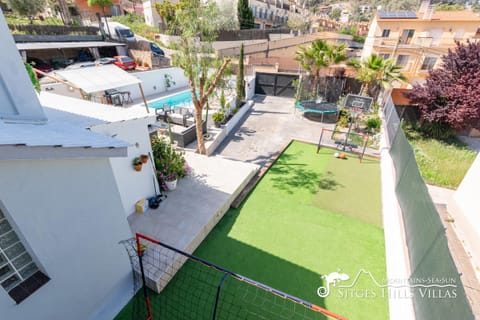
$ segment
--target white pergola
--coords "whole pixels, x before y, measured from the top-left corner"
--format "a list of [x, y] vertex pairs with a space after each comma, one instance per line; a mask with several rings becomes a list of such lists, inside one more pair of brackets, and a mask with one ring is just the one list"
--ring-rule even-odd
[[114, 65], [99, 65], [99, 66], [79, 68], [70, 70], [57, 71], [54, 73], [73, 87], [82, 91], [82, 95], [90, 94], [116, 88], [138, 84], [140, 92], [148, 112], [149, 110], [143, 90], [141, 80], [127, 72]]

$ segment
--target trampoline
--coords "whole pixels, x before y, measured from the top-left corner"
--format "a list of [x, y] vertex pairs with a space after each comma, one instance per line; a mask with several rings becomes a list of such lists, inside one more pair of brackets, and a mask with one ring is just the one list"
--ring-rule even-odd
[[305, 101], [300, 101], [296, 103], [295, 107], [305, 113], [310, 113], [321, 114], [321, 122], [323, 122], [323, 118], [325, 114], [337, 114], [338, 112], [337, 104], [336, 103], [326, 102], [318, 102], [314, 100], [303, 100]]

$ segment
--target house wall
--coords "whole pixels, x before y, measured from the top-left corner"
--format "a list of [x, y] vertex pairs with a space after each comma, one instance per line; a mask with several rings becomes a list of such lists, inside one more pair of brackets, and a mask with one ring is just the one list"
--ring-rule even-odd
[[[167, 91], [165, 79], [165, 74], [169, 74], [175, 82], [175, 85], [172, 84], [168, 89], [170, 91], [180, 88], [188, 86], [188, 79], [184, 75], [183, 69], [178, 68], [167, 68], [163, 69], [131, 73], [141, 80], [144, 93], [147, 96], [158, 94]], [[121, 91], [130, 91], [133, 99], [142, 98], [137, 84], [128, 86], [117, 88]]]
[[[148, 25], [157, 27], [160, 21], [160, 18], [155, 8], [155, 0], [149, 0], [143, 2], [143, 11], [145, 22]], [[169, 2], [173, 3], [176, 1], [171, 1]]]
[[251, 100], [255, 94], [255, 76], [249, 76], [245, 77], [245, 84], [246, 96], [246, 100]]
[[[135, 204], [138, 200], [151, 197], [155, 194], [154, 185], [154, 173], [151, 161], [142, 165], [142, 169], [139, 173], [132, 168], [132, 160], [142, 154], [148, 154], [152, 152], [148, 129], [148, 125], [155, 122], [156, 118], [154, 116], [118, 122], [108, 123], [92, 127], [92, 131], [106, 134], [129, 143], [127, 158], [110, 158], [110, 161], [124, 210], [125, 216], [126, 217], [135, 211]], [[158, 184], [156, 186], [158, 191]]]
[[76, 159], [0, 161], [0, 205], [19, 235], [23, 238], [32, 255], [41, 269], [51, 280], [18, 305], [9, 297], [6, 291], [0, 289], [1, 319], [111, 319], [128, 300], [133, 293], [131, 273], [128, 256], [118, 241], [131, 237], [129, 227], [124, 215], [120, 195], [109, 160], [103, 159]]

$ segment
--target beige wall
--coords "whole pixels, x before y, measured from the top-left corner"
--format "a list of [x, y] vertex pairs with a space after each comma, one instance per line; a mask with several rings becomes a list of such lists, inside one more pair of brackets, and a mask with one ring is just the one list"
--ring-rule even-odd
[[[330, 43], [335, 43], [340, 39], [346, 39], [351, 40], [352, 36], [331, 32], [323, 32], [315, 34], [283, 39], [272, 41], [266, 41], [261, 43], [249, 44], [244, 45], [244, 54], [254, 57], [280, 57], [293, 59], [298, 48], [298, 46], [309, 46], [314, 40], [321, 39], [325, 40]], [[233, 47], [217, 50], [220, 57], [230, 56], [238, 56], [240, 48], [237, 44], [235, 47]]]

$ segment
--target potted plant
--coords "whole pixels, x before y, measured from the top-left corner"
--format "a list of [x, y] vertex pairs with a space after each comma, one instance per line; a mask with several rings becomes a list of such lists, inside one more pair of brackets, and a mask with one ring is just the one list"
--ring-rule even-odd
[[142, 162], [140, 158], [141, 157], [135, 157], [132, 162], [133, 167], [135, 171], [141, 171], [142, 169]]
[[152, 138], [152, 148], [158, 180], [159, 180], [163, 190], [174, 190], [176, 187], [176, 182], [179, 178], [183, 178], [188, 173], [189, 169], [184, 156], [184, 152], [175, 150], [170, 143], [168, 143], [167, 139], [161, 138]]
[[215, 125], [215, 127], [219, 128], [221, 124], [225, 117], [225, 114], [223, 110], [219, 110], [212, 114], [212, 120], [214, 121]]
[[145, 154], [141, 154], [140, 157], [141, 162], [144, 164], [148, 162], [149, 158], [149, 156]]

